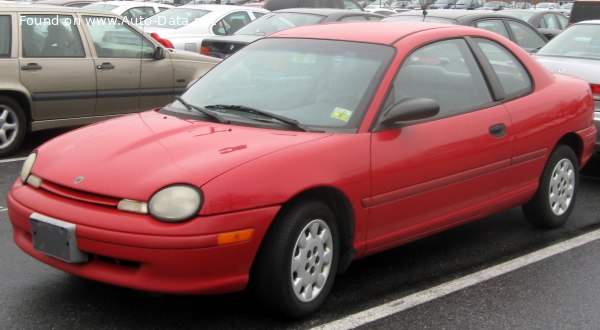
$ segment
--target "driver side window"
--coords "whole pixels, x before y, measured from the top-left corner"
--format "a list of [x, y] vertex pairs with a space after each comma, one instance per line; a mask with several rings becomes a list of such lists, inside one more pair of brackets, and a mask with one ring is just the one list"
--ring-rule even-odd
[[90, 34], [98, 57], [101, 58], [152, 58], [155, 47], [139, 33], [129, 26], [121, 21], [116, 21], [111, 18], [96, 16], [85, 16], [84, 21]]

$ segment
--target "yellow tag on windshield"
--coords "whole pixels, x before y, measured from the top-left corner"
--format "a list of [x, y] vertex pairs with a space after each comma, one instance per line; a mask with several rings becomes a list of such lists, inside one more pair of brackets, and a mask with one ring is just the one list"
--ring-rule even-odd
[[330, 118], [336, 119], [340, 120], [344, 122], [348, 122], [353, 112], [353, 111], [346, 109], [338, 107], [336, 107], [330, 116]]

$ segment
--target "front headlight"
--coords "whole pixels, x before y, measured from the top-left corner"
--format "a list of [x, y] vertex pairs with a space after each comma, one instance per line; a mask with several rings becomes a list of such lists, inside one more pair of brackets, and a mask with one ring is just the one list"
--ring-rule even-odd
[[202, 205], [202, 194], [197, 188], [187, 185], [174, 185], [162, 189], [152, 196], [148, 204], [148, 210], [151, 215], [158, 220], [168, 222], [180, 222], [188, 220], [197, 215]]
[[32, 168], [35, 162], [37, 156], [37, 152], [32, 152], [26, 159], [22, 167], [21, 174], [20, 173], [21, 178], [21, 182], [25, 185], [30, 174]]

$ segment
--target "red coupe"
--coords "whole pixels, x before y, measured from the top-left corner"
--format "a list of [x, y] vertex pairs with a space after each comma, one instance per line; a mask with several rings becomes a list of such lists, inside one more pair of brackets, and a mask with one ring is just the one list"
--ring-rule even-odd
[[564, 224], [574, 207], [580, 170], [592, 154], [597, 133], [593, 123], [594, 104], [589, 85], [585, 81], [549, 73], [519, 46], [493, 32], [464, 26], [402, 22], [367, 22], [314, 25], [285, 30], [253, 43], [213, 68], [176, 101], [163, 108], [119, 118], [72, 131], [37, 148], [26, 161], [7, 199], [16, 244], [34, 258], [69, 273], [115, 285], [156, 292], [210, 294], [252, 289], [265, 309], [295, 318], [318, 310], [330, 292], [337, 274], [345, 270], [351, 261], [519, 205], [532, 223], [546, 228]]

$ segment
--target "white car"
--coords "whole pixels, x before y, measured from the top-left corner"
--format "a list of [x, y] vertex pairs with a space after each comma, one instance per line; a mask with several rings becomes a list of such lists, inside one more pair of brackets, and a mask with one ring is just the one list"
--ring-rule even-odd
[[555, 3], [545, 2], [541, 2], [534, 6], [534, 10], [554, 10], [559, 8], [559, 5]]
[[157, 13], [174, 7], [171, 5], [158, 3], [135, 1], [104, 1], [95, 3], [85, 6], [86, 9], [90, 9], [111, 12], [120, 15], [130, 22], [130, 23], [137, 24], [141, 22], [145, 19], [156, 14]]
[[208, 37], [230, 35], [257, 18], [262, 16], [269, 12], [268, 10], [246, 6], [220, 5], [185, 5], [179, 7], [168, 9], [153, 16], [138, 25], [143, 31], [151, 35], [166, 47], [198, 52], [203, 39]]

